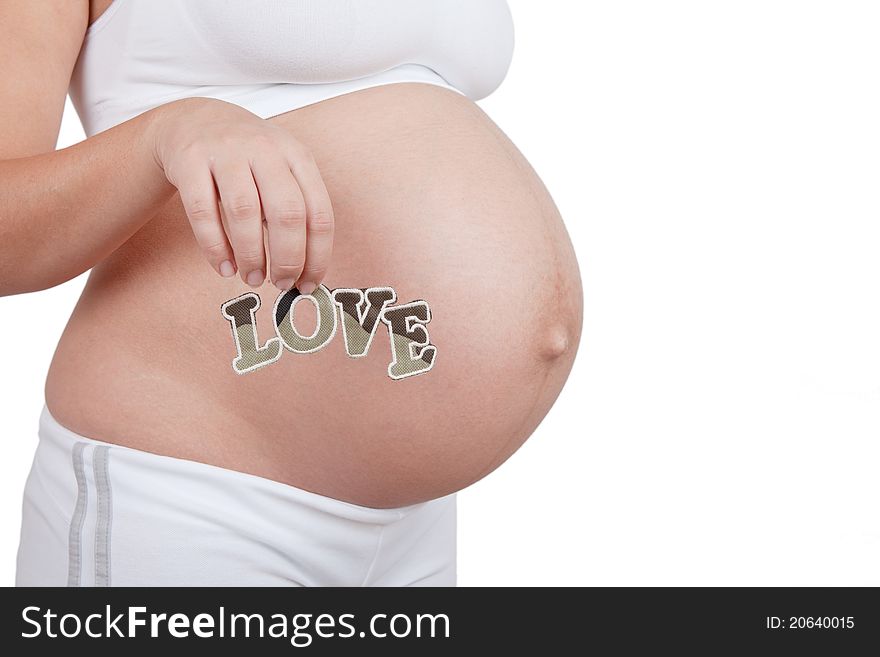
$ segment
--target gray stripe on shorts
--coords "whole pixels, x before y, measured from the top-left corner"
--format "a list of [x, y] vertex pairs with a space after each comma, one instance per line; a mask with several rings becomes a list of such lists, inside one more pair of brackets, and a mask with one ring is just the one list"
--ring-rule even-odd
[[97, 497], [97, 513], [95, 543], [95, 587], [110, 587], [110, 541], [112, 506], [112, 494], [109, 475], [109, 446], [97, 446], [94, 451], [93, 458], [93, 463]]
[[68, 587], [77, 587], [81, 585], [81, 569], [82, 547], [81, 540], [88, 500], [87, 487], [85, 476], [83, 458], [83, 452], [86, 442], [76, 442], [73, 448], [72, 459], [74, 472], [77, 488], [77, 495], [74, 512], [70, 522], [68, 552]]

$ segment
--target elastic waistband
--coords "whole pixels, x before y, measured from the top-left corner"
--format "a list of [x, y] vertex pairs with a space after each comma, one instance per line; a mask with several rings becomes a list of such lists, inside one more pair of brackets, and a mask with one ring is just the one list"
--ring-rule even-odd
[[168, 485], [178, 479], [191, 493], [194, 489], [210, 499], [216, 491], [228, 495], [231, 489], [257, 504], [262, 497], [269, 506], [287, 503], [306, 506], [317, 511], [352, 521], [383, 525], [395, 522], [427, 505], [439, 501], [435, 500], [398, 508], [379, 508], [367, 507], [325, 496], [259, 476], [185, 459], [157, 454], [97, 440], [77, 434], [61, 425], [44, 405], [39, 422], [39, 436], [41, 443], [53, 446], [52, 452], [69, 464], [77, 443], [98, 446], [107, 446], [114, 462], [123, 463], [148, 477], [160, 478]]

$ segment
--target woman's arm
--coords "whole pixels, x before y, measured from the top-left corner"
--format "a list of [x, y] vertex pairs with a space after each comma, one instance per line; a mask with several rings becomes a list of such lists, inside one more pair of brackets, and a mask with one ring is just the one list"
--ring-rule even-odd
[[150, 156], [149, 127], [155, 117], [149, 113], [76, 146], [53, 153], [0, 161], [0, 296], [43, 289], [65, 282], [93, 266], [122, 244], [142, 226], [175, 191]]
[[[311, 154], [288, 133], [231, 104], [208, 99], [188, 99], [159, 107], [69, 148], [53, 152], [70, 77], [85, 32], [88, 15], [88, 0], [0, 0], [0, 58], [7, 71], [0, 79], [0, 296], [36, 290], [62, 283], [96, 264], [126, 241], [178, 190], [195, 235], [210, 264], [222, 275], [232, 275], [237, 271], [250, 285], [262, 284], [270, 262], [270, 279], [281, 287], [299, 286], [305, 293], [322, 281], [332, 249], [333, 216], [328, 195]], [[265, 254], [262, 225], [264, 216], [269, 229], [269, 253]], [[220, 214], [221, 208], [228, 221], [225, 229]]]

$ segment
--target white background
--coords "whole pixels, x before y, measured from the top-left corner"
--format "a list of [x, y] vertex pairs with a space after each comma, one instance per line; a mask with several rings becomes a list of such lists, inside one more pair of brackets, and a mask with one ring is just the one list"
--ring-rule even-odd
[[[569, 385], [536, 434], [504, 467], [460, 495], [460, 583], [464, 585], [880, 585], [880, 480], [880, 193], [880, 6], [876, 2], [791, 0], [542, 2], [511, 0], [517, 28], [516, 58], [505, 84], [481, 104], [530, 159], [560, 206], [579, 255], [585, 287], [585, 332]], [[0, 467], [0, 584], [13, 583], [21, 493], [35, 444], [43, 381], [55, 343], [85, 281], [82, 277], [50, 291], [0, 300], [2, 448]], [[68, 107], [59, 147], [83, 138], [76, 118]]]

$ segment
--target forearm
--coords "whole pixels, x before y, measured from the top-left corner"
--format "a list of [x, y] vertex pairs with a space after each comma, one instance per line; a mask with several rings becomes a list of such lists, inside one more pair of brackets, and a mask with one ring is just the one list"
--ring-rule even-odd
[[71, 147], [42, 155], [0, 162], [0, 296], [44, 289], [62, 283], [89, 269], [111, 253], [142, 227], [176, 191], [154, 158], [153, 132], [165, 109], [157, 108]]

